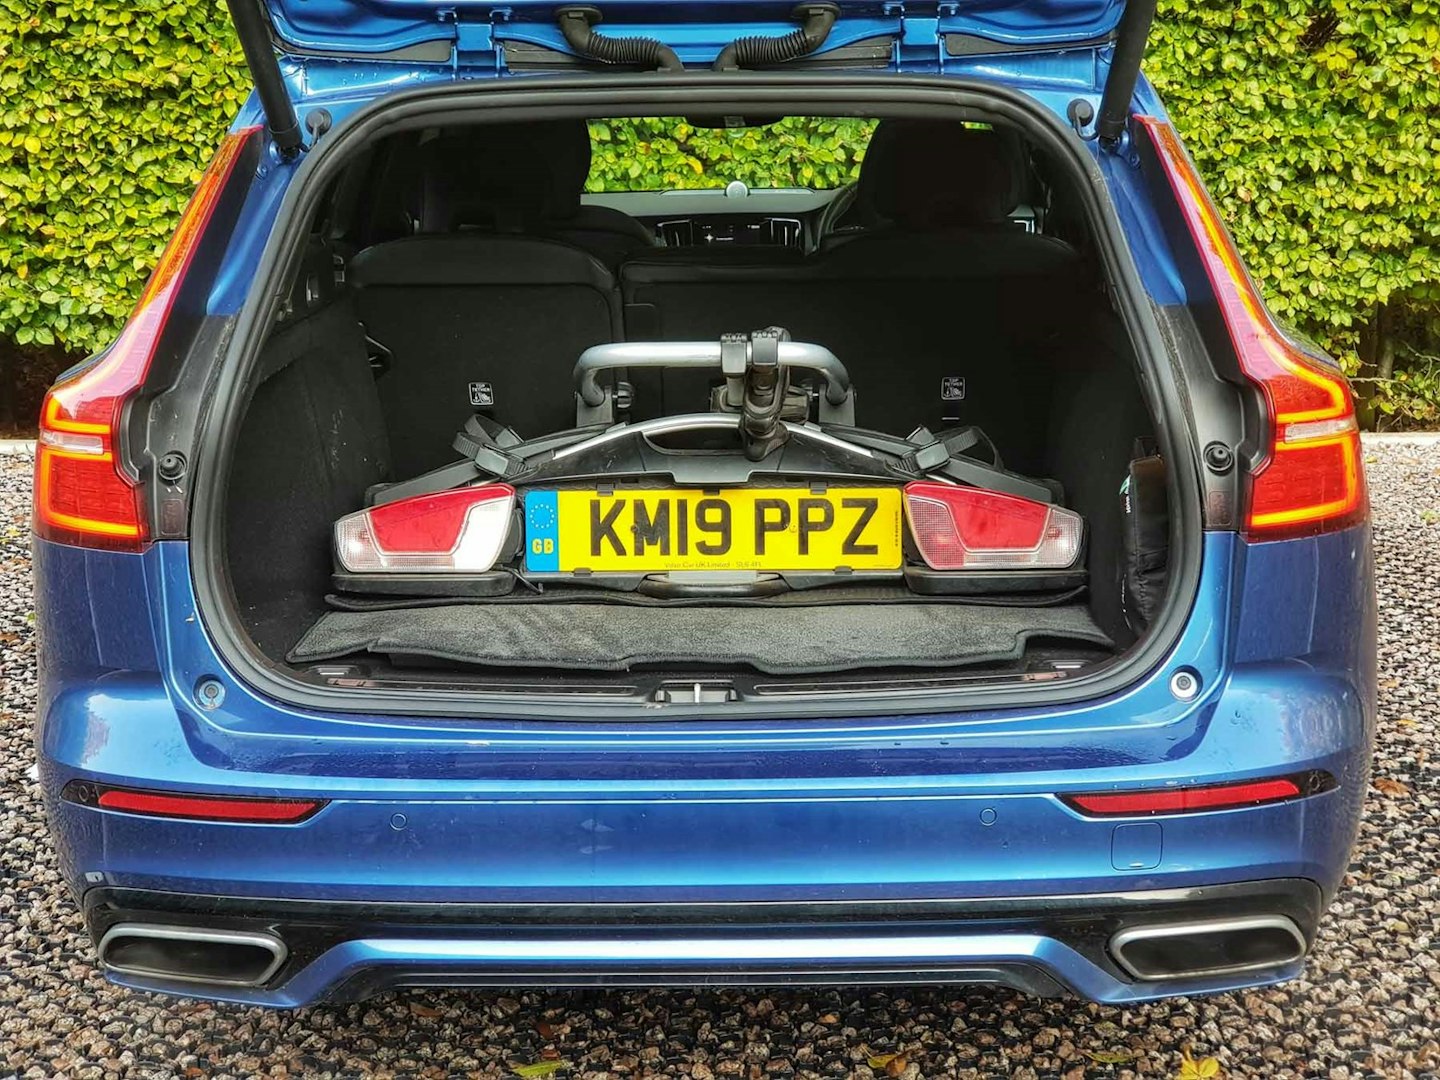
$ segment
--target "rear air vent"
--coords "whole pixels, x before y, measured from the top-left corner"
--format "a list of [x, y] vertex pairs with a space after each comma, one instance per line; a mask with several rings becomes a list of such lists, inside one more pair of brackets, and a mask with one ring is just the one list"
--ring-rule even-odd
[[706, 247], [711, 248], [780, 248], [800, 249], [803, 244], [803, 228], [800, 219], [781, 217], [738, 217], [728, 215], [711, 219], [671, 219], [658, 222], [655, 226], [656, 239], [666, 248]]
[[687, 218], [660, 222], [656, 226], [657, 239], [666, 247], [685, 247], [692, 246], [694, 242], [694, 223]]
[[767, 218], [762, 224], [762, 229], [768, 232], [769, 243], [776, 246], [799, 247], [801, 243], [802, 230], [801, 223], [798, 219], [785, 218]]

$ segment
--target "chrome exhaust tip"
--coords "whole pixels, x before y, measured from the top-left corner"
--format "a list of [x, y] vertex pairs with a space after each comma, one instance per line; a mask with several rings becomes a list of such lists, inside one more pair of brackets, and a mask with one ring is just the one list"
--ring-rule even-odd
[[113, 925], [102, 937], [97, 950], [103, 968], [114, 973], [177, 981], [241, 987], [262, 986], [280, 969], [289, 953], [282, 939], [266, 933], [220, 930], [186, 926], [129, 923]]
[[1148, 981], [1249, 972], [1283, 965], [1303, 958], [1307, 948], [1306, 939], [1293, 920], [1283, 916], [1252, 916], [1208, 921], [1133, 927], [1119, 931], [1110, 940], [1110, 951], [1119, 965], [1134, 979]]

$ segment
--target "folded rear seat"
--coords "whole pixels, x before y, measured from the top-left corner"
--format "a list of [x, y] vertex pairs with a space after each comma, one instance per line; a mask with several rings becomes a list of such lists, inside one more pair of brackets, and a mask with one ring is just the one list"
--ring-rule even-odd
[[575, 404], [570, 382], [576, 359], [585, 348], [621, 337], [618, 296], [612, 275], [586, 252], [552, 241], [516, 236], [462, 234], [410, 237], [369, 248], [355, 256], [348, 270], [358, 294], [357, 307], [368, 334], [388, 353], [388, 367], [377, 383], [389, 430], [396, 476], [409, 477], [454, 460], [452, 437], [478, 409], [530, 438], [575, 426]]
[[370, 246], [353, 257], [347, 269], [365, 331], [382, 349], [388, 365], [377, 384], [390, 435], [396, 477], [409, 477], [454, 460], [453, 436], [478, 409], [529, 438], [575, 426], [575, 403], [570, 387], [574, 363], [583, 349], [622, 337], [618, 288], [612, 272], [593, 255], [577, 246], [536, 234], [552, 200], [551, 163], [540, 141], [529, 158], [491, 151], [528, 147], [510, 128], [436, 138], [418, 147], [411, 168], [406, 213], [418, 234]]

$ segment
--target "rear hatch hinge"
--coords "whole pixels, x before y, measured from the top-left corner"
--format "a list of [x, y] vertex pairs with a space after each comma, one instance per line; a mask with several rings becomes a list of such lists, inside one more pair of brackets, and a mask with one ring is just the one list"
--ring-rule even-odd
[[943, 72], [946, 58], [945, 36], [941, 28], [942, 19], [954, 15], [957, 9], [956, 4], [942, 4], [923, 15], [908, 13], [905, 4], [899, 0], [883, 4], [882, 12], [885, 17], [895, 19], [897, 23], [894, 36], [894, 62], [904, 68], [908, 62], [927, 64], [933, 62], [938, 70]]
[[494, 31], [495, 23], [508, 21], [511, 13], [509, 8], [492, 8], [488, 21], [461, 19], [457, 10], [451, 7], [438, 10], [436, 16], [441, 23], [450, 26], [453, 38], [451, 65], [457, 72], [463, 69], [472, 74], [497, 74], [503, 69], [503, 56]]

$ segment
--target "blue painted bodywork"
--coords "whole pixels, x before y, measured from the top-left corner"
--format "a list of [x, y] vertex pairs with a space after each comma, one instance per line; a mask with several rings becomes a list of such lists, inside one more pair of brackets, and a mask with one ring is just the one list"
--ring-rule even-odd
[[[378, 56], [427, 45], [458, 45], [472, 54], [506, 41], [524, 41], [565, 51], [563, 40], [554, 27], [554, 0], [508, 0], [502, 7], [489, 0], [268, 0], [275, 37], [282, 52]], [[1114, 30], [1124, 6], [1120, 0], [981, 0], [963, 5], [942, 5], [907, 14], [902, 4], [843, 1], [840, 20], [824, 48], [835, 49], [864, 39], [912, 32], [968, 35], [1009, 46], [1066, 45], [1102, 37]], [[795, 28], [788, 5], [742, 0], [714, 0], [706, 6], [678, 5], [666, 0], [619, 0], [605, 5], [605, 33], [659, 37], [675, 48], [686, 62], [709, 62], [725, 43], [739, 36], [784, 34]]]
[[[188, 545], [170, 540], [133, 555], [36, 542], [36, 602], [42, 637], [37, 738], [42, 780], [66, 878], [78, 894], [101, 885], [205, 896], [338, 900], [606, 902], [829, 901], [1086, 895], [1292, 878], [1315, 882], [1328, 899], [1346, 867], [1365, 791], [1374, 717], [1374, 604], [1368, 527], [1256, 546], [1227, 531], [1205, 535], [1201, 582], [1186, 626], [1166, 661], [1117, 695], [1062, 707], [822, 720], [534, 722], [310, 712], [260, 696], [225, 666], [197, 608]], [[1113, 29], [1120, 6], [1108, 0], [976, 4], [937, 19], [902, 19], [877, 7], [843, 17], [832, 46], [880, 32], [895, 34], [894, 70], [969, 75], [1025, 91], [1060, 115], [1077, 95], [1098, 104], [1110, 48], [949, 58], [938, 43], [946, 31], [1023, 41], [1046, 11], [1052, 41], [1082, 41]], [[516, 18], [459, 33], [484, 62], [435, 64], [288, 56], [282, 61], [292, 96], [343, 117], [385, 92], [504, 71], [505, 37], [557, 44], [538, 8], [515, 3]], [[921, 967], [940, 958], [1030, 965], [1079, 994], [1116, 1002], [1277, 981], [1300, 967], [1165, 984], [1134, 983], [1042, 934], [942, 932], [904, 946], [880, 933], [873, 947]], [[258, 989], [199, 988], [206, 997], [288, 1006], [322, 1000], [359, 971], [424, 969], [464, 975], [510, 963], [515, 949], [464, 935], [397, 935], [355, 940], [330, 949], [281, 985]], [[1208, 783], [1309, 771], [1327, 770], [1339, 785], [1322, 795], [1273, 805], [1136, 822], [1084, 818], [1059, 799], [1066, 792]], [[329, 804], [301, 825], [242, 825], [141, 818], [60, 800], [70, 780], [189, 792], [320, 797]], [[394, 0], [272, 0], [278, 32], [291, 43], [365, 51], [433, 37], [437, 4]], [[1158, 304], [1184, 304], [1186, 292], [1130, 154], [1101, 154], [1092, 143], [1145, 287]], [[208, 303], [212, 316], [238, 312], [296, 163], [265, 154]], [[706, 61], [736, 34], [789, 29], [764, 23], [670, 24], [657, 30], [688, 59]], [[1192, 702], [1176, 701], [1167, 681], [1182, 665], [1197, 674], [1203, 689]], [[219, 708], [198, 707], [195, 686], [216, 679], [225, 691]], [[1164, 115], [1151, 87], [1142, 79], [1135, 108]], [[262, 121], [253, 99], [235, 120], [238, 128]], [[690, 957], [676, 944], [672, 966], [717, 947], [713, 936]], [[157, 980], [112, 975], [129, 985], [178, 990]], [[637, 966], [620, 951], [608, 961], [616, 972]], [[627, 5], [637, 21], [656, 4]]]
[[[790, 901], [1034, 896], [1132, 891], [1279, 878], [1310, 879], [1329, 895], [1344, 873], [1365, 787], [1373, 719], [1373, 635], [1358, 631], [1371, 618], [1368, 529], [1300, 541], [1252, 546], [1225, 532], [1207, 536], [1205, 584], [1170, 661], [1120, 695], [1069, 707], [825, 721], [544, 723], [308, 713], [260, 698], [219, 661], [195, 606], [186, 544], [158, 543], [142, 556], [88, 551], [43, 542], [36, 545], [37, 615], [45, 628], [38, 734], [43, 783], [67, 878], [78, 890], [97, 884], [189, 894], [342, 900], [573, 902]], [[1320, 796], [1265, 807], [1163, 818], [1157, 865], [1117, 870], [1130, 841], [1114, 834], [1123, 821], [1086, 819], [1058, 800], [1058, 793], [1273, 776], [1316, 768], [1333, 773], [1340, 786]], [[62, 802], [55, 795], [72, 779], [192, 792], [314, 796], [332, 801], [300, 826], [228, 825], [141, 818]], [[1004, 948], [1039, 948], [1061, 983], [1105, 1000], [1130, 1000], [1162, 992], [1114, 978], [1056, 943], [1007, 941]], [[224, 994], [235, 999], [293, 1005], [320, 998], [371, 949], [394, 950], [394, 943], [351, 944], [295, 986]], [[1193, 703], [1176, 702], [1166, 682], [1176, 666], [1194, 669], [1205, 687]], [[219, 709], [198, 708], [193, 691], [200, 678], [218, 678], [226, 692]], [[475, 959], [456, 941], [457, 967]]]

